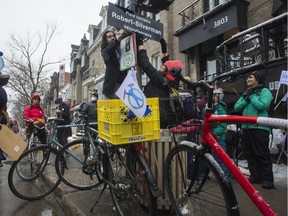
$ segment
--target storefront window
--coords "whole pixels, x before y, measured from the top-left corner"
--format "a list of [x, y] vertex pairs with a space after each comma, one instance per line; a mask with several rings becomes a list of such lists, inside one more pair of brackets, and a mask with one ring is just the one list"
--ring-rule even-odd
[[212, 57], [208, 57], [206, 60], [206, 71], [204, 71], [204, 76], [205, 78], [203, 79], [208, 80], [212, 80], [212, 79], [216, 74], [216, 61], [214, 56]]

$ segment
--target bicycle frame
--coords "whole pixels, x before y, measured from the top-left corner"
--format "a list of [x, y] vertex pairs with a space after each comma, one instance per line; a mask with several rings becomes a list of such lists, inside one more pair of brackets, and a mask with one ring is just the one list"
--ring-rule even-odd
[[[288, 128], [288, 120], [284, 119], [270, 118], [266, 117], [250, 116], [224, 115], [212, 115], [213, 99], [213, 88], [211, 84], [219, 80], [227, 79], [236, 80], [237, 76], [242, 75], [254, 70], [259, 69], [264, 67], [260, 64], [255, 64], [242, 68], [233, 70], [229, 72], [220, 75], [216, 77], [211, 81], [207, 81], [201, 80], [195, 83], [190, 82], [181, 77], [180, 78], [183, 82], [189, 85], [194, 88], [199, 87], [207, 91], [208, 95], [208, 101], [206, 106], [206, 110], [204, 114], [204, 120], [203, 122], [201, 144], [204, 146], [209, 146], [213, 149], [215, 153], [220, 159], [228, 169], [244, 190], [260, 211], [265, 215], [276, 215], [276, 214], [269, 205], [262, 197], [259, 193], [249, 181], [241, 172], [233, 161], [223, 149], [219, 143], [215, 139], [211, 132], [211, 123], [219, 123], [223, 122], [228, 123], [233, 123], [237, 124], [241, 123], [250, 124], [273, 127], [277, 128], [281, 127]], [[189, 131], [186, 129], [187, 133]]]
[[261, 117], [247, 116], [239, 116], [225, 115], [221, 116], [217, 115], [213, 115], [210, 113], [205, 113], [204, 117], [203, 132], [201, 144], [210, 146], [218, 156], [248, 195], [258, 208], [264, 215], [276, 215], [275, 213], [262, 197], [259, 193], [242, 173], [216, 140], [211, 133], [211, 123], [218, 123], [222, 122], [229, 123], [248, 123], [256, 125], [262, 125], [276, 127], [287, 127], [287, 120], [281, 119]]
[[[51, 133], [49, 137], [49, 140], [48, 145], [56, 145], [56, 146], [61, 148], [62, 146], [57, 140], [56, 138], [55, 140], [55, 134], [56, 136], [57, 129], [62, 128], [82, 127], [84, 127], [84, 124], [82, 123], [75, 123], [77, 124], [60, 125], [54, 125]], [[94, 129], [88, 126], [87, 128], [89, 131], [89, 139], [92, 139], [90, 133], [97, 134], [98, 134], [97, 130]], [[67, 150], [67, 154], [68, 154], [74, 158], [79, 161], [82, 161], [77, 157], [71, 152]], [[98, 123], [94, 122], [96, 123], [92, 122], [94, 123], [89, 123], [89, 125], [95, 125]], [[52, 119], [52, 121], [57, 121], [57, 119]], [[54, 122], [53, 124], [55, 124]]]

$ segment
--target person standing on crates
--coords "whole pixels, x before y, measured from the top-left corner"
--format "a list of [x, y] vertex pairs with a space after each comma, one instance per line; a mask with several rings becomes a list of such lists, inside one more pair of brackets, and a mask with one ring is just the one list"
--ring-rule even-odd
[[160, 121], [160, 128], [164, 129], [170, 126], [180, 123], [184, 120], [183, 111], [179, 98], [178, 90], [179, 86], [179, 79], [176, 78], [181, 72], [183, 68], [182, 62], [178, 60], [166, 60], [158, 71], [149, 61], [146, 50], [144, 49], [143, 42], [143, 38], [137, 34], [136, 38], [138, 50], [137, 57], [139, 65], [149, 78], [150, 79], [144, 89], [144, 93], [147, 98], [159, 97]]
[[115, 99], [119, 98], [115, 95], [115, 93], [122, 83], [127, 75], [127, 71], [120, 71], [120, 49], [119, 51], [120, 42], [123, 38], [127, 36], [127, 34], [124, 30], [118, 38], [116, 38], [116, 34], [109, 30], [105, 32], [104, 33], [102, 37], [101, 48], [101, 54], [103, 59], [106, 66], [106, 68], [103, 85], [103, 93], [107, 100], [108, 99]]

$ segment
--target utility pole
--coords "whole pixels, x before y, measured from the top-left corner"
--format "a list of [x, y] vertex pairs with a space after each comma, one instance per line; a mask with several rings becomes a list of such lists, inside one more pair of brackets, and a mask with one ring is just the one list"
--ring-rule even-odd
[[[138, 14], [142, 13], [141, 12], [138, 7], [137, 4], [137, 0], [130, 0], [129, 3], [129, 9], [134, 12]], [[142, 89], [142, 75], [141, 68], [137, 65], [136, 69], [137, 73], [136, 75], [137, 79], [140, 89]], [[136, 55], [137, 57], [138, 48], [136, 44]], [[136, 37], [136, 32], [135, 35]]]

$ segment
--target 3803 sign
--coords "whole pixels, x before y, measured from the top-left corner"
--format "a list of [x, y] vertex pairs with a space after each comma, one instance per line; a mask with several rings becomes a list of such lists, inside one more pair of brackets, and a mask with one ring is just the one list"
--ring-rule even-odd
[[223, 18], [216, 20], [218, 21], [214, 21], [214, 28], [216, 28], [228, 22], [229, 21], [228, 16], [226, 16], [222, 17]]

